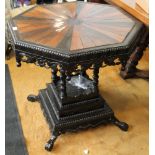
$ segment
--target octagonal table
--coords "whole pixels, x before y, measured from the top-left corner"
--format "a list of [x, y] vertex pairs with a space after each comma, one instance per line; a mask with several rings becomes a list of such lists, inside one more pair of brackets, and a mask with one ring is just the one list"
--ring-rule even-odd
[[[116, 7], [104, 4], [100, 4], [79, 2], [70, 2], [72, 3], [67, 3], [48, 5], [36, 6], [21, 14], [13, 18], [8, 24], [10, 35], [10, 41], [15, 52], [16, 58], [17, 66], [21, 66], [21, 61], [29, 63], [34, 63], [39, 66], [52, 69], [52, 82], [48, 84], [46, 89], [40, 90], [38, 95], [29, 95], [28, 100], [33, 102], [38, 101], [43, 109], [48, 122], [51, 128], [52, 136], [45, 146], [46, 150], [51, 150], [57, 137], [61, 134], [70, 131], [78, 131], [78, 130], [90, 127], [95, 127], [101, 124], [110, 123], [114, 124], [124, 131], [128, 131], [128, 125], [125, 123], [120, 121], [114, 116], [114, 112], [112, 110], [101, 96], [98, 89], [99, 77], [99, 69], [108, 65], [115, 65], [122, 64], [122, 71], [130, 55], [137, 45], [143, 41], [143, 36], [146, 30], [143, 24], [123, 11]], [[92, 69], [92, 75], [87, 74], [88, 69]]]

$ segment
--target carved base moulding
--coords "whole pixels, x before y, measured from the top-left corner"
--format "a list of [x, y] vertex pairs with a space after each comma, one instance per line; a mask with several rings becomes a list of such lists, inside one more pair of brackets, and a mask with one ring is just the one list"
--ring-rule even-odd
[[[39, 101], [51, 130], [52, 136], [45, 146], [45, 150], [51, 151], [53, 147], [54, 143], [58, 136], [66, 132], [73, 132], [92, 127], [97, 127], [98, 125], [105, 124], [114, 124], [120, 128], [121, 130], [126, 131], [128, 130], [128, 126], [127, 124], [116, 119], [112, 110], [101, 96], [93, 93], [89, 87], [86, 91], [85, 94], [81, 91], [85, 91], [81, 88], [77, 87], [73, 84], [71, 84], [67, 83], [67, 91], [68, 97], [62, 100], [60, 96], [59, 87], [59, 85], [51, 84], [47, 84], [47, 88], [39, 91], [39, 95], [38, 96], [32, 95], [28, 96], [28, 100], [33, 102], [35, 101]], [[77, 93], [77, 97], [72, 98], [74, 97], [76, 92]], [[74, 87], [74, 92], [73, 90]]]

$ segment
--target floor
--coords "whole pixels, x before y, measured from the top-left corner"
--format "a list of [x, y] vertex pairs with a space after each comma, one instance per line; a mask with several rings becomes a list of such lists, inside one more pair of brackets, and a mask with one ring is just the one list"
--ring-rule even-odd
[[[102, 68], [100, 71], [99, 87], [101, 95], [105, 98], [114, 111], [116, 116], [121, 120], [127, 122], [129, 125], [129, 132], [124, 132], [119, 129], [115, 126], [111, 125], [104, 126], [104, 125], [94, 129], [90, 129], [76, 133], [67, 133], [59, 137], [56, 142], [52, 152], [48, 152], [44, 150], [44, 146], [45, 142], [49, 140], [50, 136], [50, 132], [46, 121], [41, 110], [39, 103], [34, 103], [28, 102], [26, 98], [30, 93], [37, 94], [39, 89], [45, 88], [47, 83], [51, 81], [51, 77], [50, 70], [43, 68], [38, 67], [33, 64], [27, 64], [23, 63], [21, 68], [17, 68], [15, 64], [15, 59], [13, 56], [11, 59], [5, 62], [9, 65], [15, 93], [19, 112], [20, 116], [27, 147], [30, 155], [83, 155], [85, 149], [89, 149], [89, 155], [148, 155], [148, 142], [148, 134], [149, 130], [148, 123], [149, 115], [148, 106], [149, 108], [148, 99], [148, 88], [149, 84], [147, 80], [139, 79], [132, 79], [124, 80], [119, 76], [119, 72], [120, 66]], [[148, 70], [148, 51], [146, 51], [144, 56], [137, 67]]]

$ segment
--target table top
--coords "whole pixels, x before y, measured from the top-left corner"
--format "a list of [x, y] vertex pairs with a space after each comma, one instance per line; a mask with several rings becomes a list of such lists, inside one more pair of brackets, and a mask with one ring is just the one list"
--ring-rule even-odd
[[13, 18], [9, 26], [12, 33], [14, 39], [17, 45], [25, 46], [30, 45], [29, 47], [37, 46], [34, 48], [39, 50], [40, 46], [50, 50], [56, 50], [61, 53], [70, 54], [87, 52], [95, 49], [96, 50], [101, 49], [99, 50], [107, 49], [113, 47], [118, 49], [121, 48], [127, 48], [133, 41], [134, 36], [139, 32], [142, 27], [141, 23], [120, 9], [116, 7], [105, 4], [101, 4], [80, 2], [73, 2], [69, 3], [64, 3], [60, 4], [48, 5], [36, 6], [21, 14]]

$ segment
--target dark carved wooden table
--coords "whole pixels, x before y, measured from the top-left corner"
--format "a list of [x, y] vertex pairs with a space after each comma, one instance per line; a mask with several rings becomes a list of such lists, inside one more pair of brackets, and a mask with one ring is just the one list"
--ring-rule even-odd
[[[10, 41], [15, 52], [16, 58], [17, 66], [21, 66], [21, 61], [28, 63], [34, 63], [39, 66], [52, 69], [52, 82], [48, 84], [46, 89], [40, 90], [38, 95], [29, 95], [27, 100], [34, 102], [39, 101], [49, 124], [51, 128], [52, 136], [45, 146], [46, 150], [51, 150], [57, 137], [61, 134], [70, 131], [77, 131], [85, 128], [99, 126], [97, 125], [108, 123], [114, 124], [124, 131], [128, 131], [128, 125], [125, 123], [120, 121], [114, 116], [114, 112], [112, 110], [101, 96], [98, 89], [99, 77], [99, 68], [108, 65], [115, 65], [122, 64], [122, 70], [123, 70], [129, 57], [132, 52], [143, 39], [144, 33], [140, 33], [146, 31], [145, 26], [140, 22], [118, 8], [105, 4], [101, 5], [101, 4], [78, 2], [73, 2], [71, 3], [67, 3], [48, 5], [37, 6], [13, 18], [8, 24], [10, 35]], [[93, 72], [92, 76], [87, 74], [87, 69], [91, 69]]]

